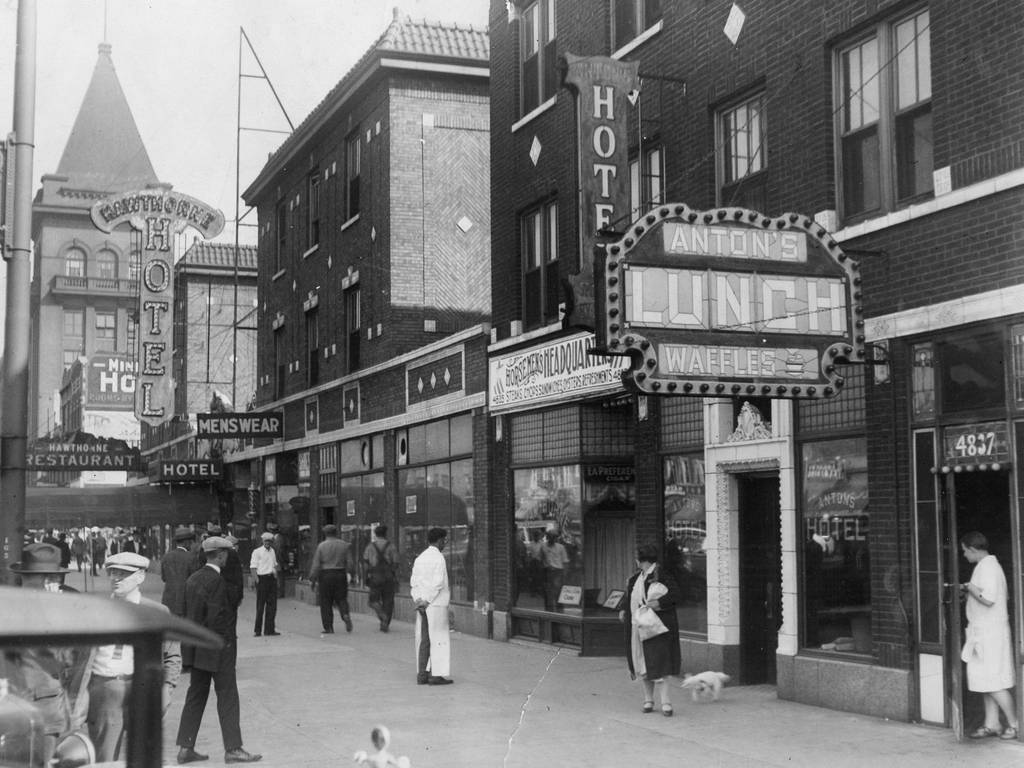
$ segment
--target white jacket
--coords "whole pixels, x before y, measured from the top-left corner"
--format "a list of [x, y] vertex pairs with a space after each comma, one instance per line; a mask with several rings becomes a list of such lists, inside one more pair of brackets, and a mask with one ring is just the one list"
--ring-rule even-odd
[[410, 595], [414, 601], [422, 600], [427, 602], [430, 606], [448, 606], [450, 601], [450, 592], [445, 558], [435, 545], [430, 545], [414, 560], [410, 581]]

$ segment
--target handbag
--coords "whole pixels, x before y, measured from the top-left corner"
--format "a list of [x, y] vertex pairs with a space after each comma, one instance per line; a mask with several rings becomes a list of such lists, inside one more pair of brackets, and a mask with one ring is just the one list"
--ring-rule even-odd
[[632, 616], [633, 622], [636, 627], [641, 640], [645, 641], [668, 632], [667, 628], [654, 610], [648, 604], [643, 604], [634, 611]]

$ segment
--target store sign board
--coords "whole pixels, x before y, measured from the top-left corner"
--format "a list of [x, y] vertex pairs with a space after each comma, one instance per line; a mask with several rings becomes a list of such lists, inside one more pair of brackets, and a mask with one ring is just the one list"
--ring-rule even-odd
[[37, 440], [29, 443], [26, 455], [26, 469], [30, 471], [139, 471], [141, 464], [140, 451], [120, 441], [107, 441], [91, 443], [79, 443], [42, 440]]
[[137, 362], [124, 355], [106, 354], [95, 354], [89, 361], [86, 372], [86, 406], [112, 411], [123, 410], [132, 411], [135, 402]]
[[622, 373], [629, 367], [625, 357], [596, 356], [590, 353], [596, 341], [594, 334], [578, 334], [550, 343], [503, 355], [492, 356], [489, 361], [488, 399], [491, 413], [536, 406], [547, 403], [621, 390]]
[[283, 411], [255, 411], [239, 413], [198, 413], [196, 437], [205, 439], [270, 438], [283, 438]]
[[960, 472], [959, 467], [994, 464], [1007, 464], [1010, 459], [1010, 451], [1007, 426], [1005, 422], [985, 422], [979, 423], [946, 427], [943, 431], [944, 457], [944, 464]]
[[142, 233], [139, 278], [139, 347], [135, 411], [140, 421], [155, 427], [174, 416], [172, 369], [173, 281], [174, 238], [187, 227], [192, 226], [206, 238], [215, 237], [224, 227], [224, 214], [194, 198], [164, 188], [117, 193], [97, 201], [90, 210], [93, 225], [108, 234], [124, 222]]
[[837, 395], [845, 382], [838, 366], [866, 360], [859, 265], [844, 254], [827, 232], [810, 218], [790, 213], [773, 219], [740, 207], [701, 212], [679, 203], [657, 207], [632, 225], [623, 239], [595, 251], [596, 346], [603, 353], [628, 356], [632, 364], [623, 379], [630, 387], [647, 394], [735, 397], [817, 398]]
[[[207, 482], [222, 478], [222, 465], [221, 461], [205, 460], [159, 460], [151, 463], [151, 479], [163, 484], [174, 484]], [[155, 467], [155, 478], [153, 471]]]

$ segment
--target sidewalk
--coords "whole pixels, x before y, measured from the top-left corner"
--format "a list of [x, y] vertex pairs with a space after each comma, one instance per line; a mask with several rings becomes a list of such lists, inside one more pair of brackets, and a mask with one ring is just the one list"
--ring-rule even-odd
[[[516, 643], [501, 643], [453, 632], [452, 686], [416, 686], [412, 625], [394, 622], [390, 634], [379, 633], [376, 618], [354, 613], [352, 634], [336, 619], [340, 633], [320, 637], [319, 609], [292, 599], [278, 602], [278, 637], [253, 637], [255, 594], [248, 590], [240, 610], [238, 674], [245, 748], [265, 755], [260, 765], [295, 768], [351, 765], [354, 751], [371, 749], [369, 734], [375, 723], [390, 727], [393, 753], [410, 757], [413, 768], [529, 768], [536, 765], [575, 768], [628, 765], [673, 768], [683, 765], [746, 768], [797, 766], [940, 768], [948, 766], [1024, 766], [1024, 745], [992, 739], [956, 744], [951, 730], [895, 722], [781, 701], [771, 686], [728, 687], [719, 702], [695, 704], [680, 690], [674, 691], [675, 717], [640, 713], [639, 684], [629, 681], [624, 659], [579, 657], [575, 650]], [[212, 758], [201, 766], [223, 766], [223, 749], [216, 715], [215, 694], [211, 694], [196, 748]], [[188, 678], [184, 675], [164, 723], [165, 764], [176, 765], [174, 740]], [[160, 575], [151, 573], [145, 585], [146, 594], [159, 596]], [[73, 573], [68, 582], [79, 588], [83, 577]]]

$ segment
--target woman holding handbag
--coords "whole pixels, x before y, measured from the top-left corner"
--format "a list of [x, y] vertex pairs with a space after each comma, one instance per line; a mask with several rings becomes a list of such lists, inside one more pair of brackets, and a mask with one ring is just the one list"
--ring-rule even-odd
[[654, 712], [656, 690], [659, 695], [661, 711], [664, 716], [671, 717], [673, 713], [667, 677], [680, 674], [681, 658], [678, 634], [679, 629], [675, 608], [679, 598], [679, 586], [673, 574], [660, 567], [658, 551], [654, 545], [644, 544], [637, 549], [637, 573], [632, 576], [627, 585], [628, 610], [619, 612], [625, 624], [627, 656], [631, 679], [640, 679], [643, 689], [643, 713]]

